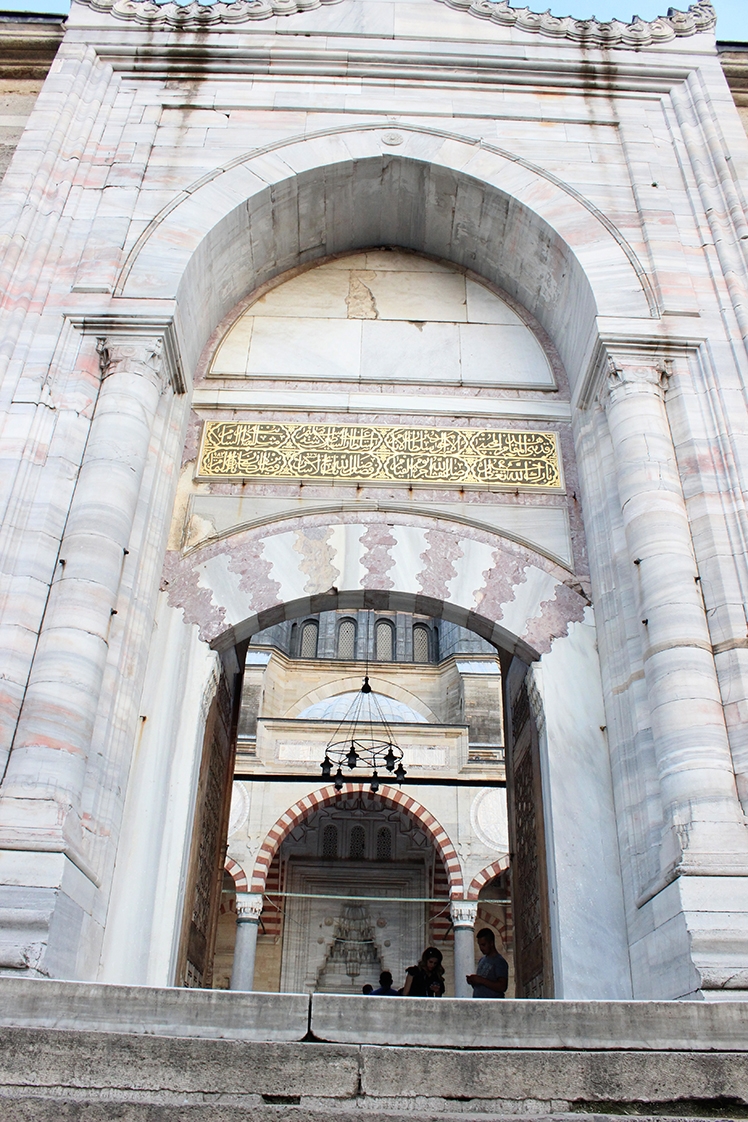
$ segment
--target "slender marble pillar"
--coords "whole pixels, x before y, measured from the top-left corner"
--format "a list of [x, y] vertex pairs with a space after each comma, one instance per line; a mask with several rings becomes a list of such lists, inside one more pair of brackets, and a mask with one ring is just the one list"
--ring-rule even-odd
[[263, 896], [259, 893], [236, 893], [236, 939], [230, 989], [234, 990], [253, 991], [257, 940], [259, 924], [263, 906]]
[[714, 874], [748, 872], [748, 835], [738, 799], [715, 665], [688, 520], [664, 399], [663, 376], [654, 363], [612, 368], [605, 407], [613, 445], [626, 540], [637, 589], [643, 659], [664, 814], [661, 856], [661, 884], [681, 873]]
[[454, 947], [455, 997], [466, 998], [472, 997], [472, 989], [466, 980], [466, 976], [476, 971], [474, 929], [477, 914], [478, 902], [463, 900], [453, 900], [450, 905], [450, 913], [454, 930]]
[[11, 846], [76, 849], [82, 837], [80, 799], [107, 656], [109, 631], [121, 581], [159, 399], [166, 386], [159, 337], [106, 340], [101, 343], [102, 381], [86, 448], [61, 545], [58, 570], [53, 583], [6, 774], [0, 790], [0, 841]]

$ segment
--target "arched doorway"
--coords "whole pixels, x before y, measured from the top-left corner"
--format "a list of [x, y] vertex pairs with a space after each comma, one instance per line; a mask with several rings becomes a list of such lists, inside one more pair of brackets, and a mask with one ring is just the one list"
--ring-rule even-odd
[[[175, 529], [163, 574], [164, 612], [179, 612], [186, 626], [219, 656], [223, 714], [235, 713], [246, 642], [257, 632], [282, 623], [296, 624], [298, 651], [310, 657], [321, 639], [312, 617], [326, 611], [413, 613], [462, 626], [501, 650], [505, 670], [521, 676], [568, 640], [572, 658], [548, 663], [549, 677], [574, 678], [581, 663], [599, 691], [578, 504], [568, 424], [568, 395], [561, 362], [538, 324], [517, 302], [459, 268], [389, 249], [364, 254], [364, 261], [340, 257], [257, 292], [230, 313], [206, 356], [186, 451]], [[409, 423], [381, 424], [371, 401], [351, 425], [256, 407], [234, 421], [243, 381], [256, 376], [268, 386], [303, 382], [305, 361], [316, 395], [320, 390], [309, 343], [341, 328], [380, 341], [407, 333], [410, 361], [427, 369], [431, 326], [447, 351], [459, 339], [459, 370], [434, 383], [433, 408]], [[473, 442], [513, 445], [532, 436], [516, 477], [479, 478], [489, 461]], [[524, 355], [525, 369], [504, 380], [492, 375], [484, 356], [496, 354], [500, 334]], [[408, 374], [393, 343], [387, 408], [417, 407], [404, 393]], [[263, 335], [272, 340], [287, 334], [287, 375], [269, 366]], [[185, 916], [207, 915], [194, 894], [201, 875], [193, 870], [183, 881]], [[547, 908], [543, 928], [545, 993], [551, 992], [550, 942], [553, 929]], [[204, 747], [204, 767], [211, 775], [210, 753], [228, 778], [227, 755], [215, 739]], [[406, 308], [390, 298], [405, 276], [418, 299]], [[537, 418], [532, 432], [518, 424], [508, 404], [522, 398], [522, 410]], [[545, 459], [541, 472], [524, 477], [535, 437]], [[223, 865], [220, 846], [205, 847], [192, 849], [207, 856], [214, 879]], [[465, 409], [461, 424], [447, 428], [439, 423], [440, 408]], [[431, 639], [411, 633], [412, 650], [430, 651]], [[189, 935], [183, 936], [179, 977], [185, 978]], [[513, 415], [507, 428], [490, 428], [489, 417]], [[586, 693], [598, 709], [596, 729], [604, 725], [598, 693]], [[538, 829], [546, 812], [536, 783]], [[614, 837], [606, 842], [611, 864], [616, 862]], [[303, 319], [302, 346], [290, 347]], [[381, 650], [392, 649], [394, 630], [388, 648], [382, 619]], [[569, 748], [558, 744], [555, 759], [558, 766]], [[305, 300], [309, 315], [298, 316], [298, 302]], [[556, 729], [556, 740], [565, 741], [568, 729]], [[467, 484], [453, 472], [473, 472]], [[545, 766], [539, 744], [537, 776]], [[345, 384], [345, 370], [330, 378]], [[198, 819], [203, 814], [198, 782]], [[416, 478], [425, 461], [428, 474]]]
[[[501, 716], [501, 671], [495, 649], [472, 633], [441, 620], [442, 654], [430, 667], [416, 661], [367, 663], [373, 687], [387, 704], [388, 719], [402, 732], [412, 786], [384, 791], [373, 805], [346, 807], [335, 788], [314, 790], [314, 774], [325, 751], [324, 745], [350, 704], [351, 686], [359, 685], [364, 666], [334, 658], [312, 658], [301, 649], [297, 665], [275, 646], [249, 646], [240, 739], [242, 798], [256, 804], [251, 833], [267, 831], [253, 858], [250, 840], [231, 833], [232, 851], [246, 868], [251, 857], [250, 892], [260, 894], [261, 920], [257, 985], [270, 988], [324, 988], [319, 963], [313, 968], [302, 953], [311, 939], [325, 938], [314, 929], [313, 905], [297, 903], [318, 896], [348, 902], [354, 860], [349, 835], [356, 814], [367, 818], [367, 839], [357, 859], [365, 863], [360, 871], [374, 881], [367, 907], [401, 881], [409, 855], [401, 852], [399, 864], [379, 851], [372, 832], [383, 801], [390, 809], [416, 820], [426, 839], [427, 867], [413, 851], [409, 857], [423, 868], [400, 887], [400, 895], [418, 900], [417, 941], [441, 940], [451, 972], [451, 922], [462, 922], [452, 906], [475, 893], [465, 889], [470, 877], [494, 848], [507, 852], [506, 809], [490, 800], [503, 796], [505, 736]], [[380, 595], [376, 612], [320, 613], [314, 619], [320, 642], [339, 633], [338, 617], [358, 623], [368, 615], [381, 620], [387, 603]], [[310, 793], [283, 812], [273, 826], [266, 813], [298, 780], [311, 786]], [[552, 993], [550, 930], [546, 921], [538, 963], [546, 965], [546, 977], [535, 984], [538, 996]], [[547, 891], [545, 879], [538, 879], [536, 863], [533, 882], [525, 871], [513, 890], [518, 900]], [[293, 621], [288, 628], [279, 624], [256, 637], [277, 644], [286, 633], [291, 651], [298, 648]], [[462, 861], [438, 818], [446, 796], [451, 830], [467, 846]], [[205, 826], [196, 834], [209, 861], [202, 874], [208, 881], [222, 847], [207, 845]], [[279, 717], [272, 703], [260, 709], [256, 699], [281, 694], [291, 716]], [[332, 805], [345, 822], [310, 823], [311, 816]], [[411, 829], [397, 828], [390, 839], [389, 852], [403, 850]], [[402, 969], [403, 940], [398, 939], [395, 949], [386, 953], [390, 968]], [[198, 876], [187, 905], [186, 922], [192, 923], [201, 881]], [[467, 726], [449, 726], [450, 692]], [[413, 636], [412, 616], [397, 614], [397, 633]], [[491, 705], [498, 711], [491, 744], [486, 742]], [[439, 787], [429, 797], [430, 811], [417, 803], [435, 782]], [[200, 967], [194, 961], [184, 967], [184, 981], [189, 982]], [[399, 918], [394, 926], [413, 931], [415, 921]], [[534, 820], [543, 817], [540, 792]], [[328, 825], [336, 843], [322, 840]], [[333, 869], [327, 862], [335, 856], [344, 859]], [[294, 673], [302, 673], [301, 687], [293, 685]], [[436, 628], [421, 616], [417, 626]], [[450, 788], [456, 792], [457, 802], [453, 807]], [[419, 714], [403, 698], [419, 705]], [[224, 982], [230, 975], [224, 960]]]
[[[267, 872], [263, 921], [257, 952], [255, 988], [267, 990], [360, 993], [363, 983], [377, 985], [380, 971], [389, 970], [402, 986], [405, 968], [418, 960], [424, 947], [432, 942], [443, 950], [451, 982], [450, 882], [445, 860], [455, 869], [455, 850], [432, 816], [409, 797], [406, 811], [404, 793], [393, 790], [372, 796], [365, 785], [349, 787], [343, 793], [315, 792], [319, 802], [288, 833], [276, 849]], [[347, 928], [352, 917], [357, 924], [355, 934]]]

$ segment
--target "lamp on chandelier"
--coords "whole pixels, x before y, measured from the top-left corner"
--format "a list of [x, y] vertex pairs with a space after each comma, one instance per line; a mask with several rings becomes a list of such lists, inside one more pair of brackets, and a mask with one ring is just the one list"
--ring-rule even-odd
[[399, 784], [406, 778], [406, 771], [403, 765], [403, 752], [394, 740], [393, 735], [376, 696], [366, 674], [361, 688], [326, 747], [325, 756], [320, 766], [323, 779], [331, 779], [335, 766], [334, 786], [337, 791], [341, 791], [346, 781], [343, 771], [343, 766], [352, 773], [356, 768], [371, 769], [370, 791], [375, 794], [380, 788], [379, 768], [383, 769], [392, 774]]

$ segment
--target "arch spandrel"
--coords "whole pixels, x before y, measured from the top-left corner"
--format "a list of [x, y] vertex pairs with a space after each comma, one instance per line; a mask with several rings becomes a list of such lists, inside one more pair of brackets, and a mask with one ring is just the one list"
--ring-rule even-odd
[[[178, 196], [154, 218], [131, 250], [116, 289], [120, 296], [176, 300], [181, 340], [187, 366], [193, 368], [214, 327], [250, 292], [288, 269], [334, 254], [377, 245], [396, 244], [473, 268], [478, 264], [483, 274], [529, 309], [555, 341], [572, 378], [586, 365], [595, 336], [596, 315], [650, 319], [658, 314], [656, 297], [637, 252], [613, 223], [575, 189], [544, 170], [500, 148], [433, 130], [402, 128], [403, 143], [395, 152], [382, 146], [382, 127], [340, 130], [290, 142], [233, 161]], [[307, 214], [320, 228], [306, 232]]]
[[178, 551], [169, 552], [163, 576], [170, 603], [184, 612], [185, 622], [198, 625], [201, 637], [219, 650], [241, 642], [263, 628], [303, 614], [338, 608], [394, 608], [440, 616], [476, 631], [490, 641], [531, 661], [549, 649], [553, 639], [566, 634], [570, 623], [583, 620], [589, 600], [570, 582], [568, 571], [515, 542], [468, 527], [405, 516], [398, 520], [374, 513], [341, 515], [334, 519], [305, 519], [243, 531], [182, 556]]

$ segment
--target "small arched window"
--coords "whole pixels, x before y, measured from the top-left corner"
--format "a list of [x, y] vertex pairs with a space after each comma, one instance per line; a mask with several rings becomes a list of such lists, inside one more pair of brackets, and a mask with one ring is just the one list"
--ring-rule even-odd
[[391, 623], [386, 620], [380, 620], [376, 622], [375, 633], [375, 656], [378, 661], [394, 661], [394, 629]]
[[376, 838], [376, 855], [378, 861], [390, 861], [392, 858], [392, 832], [388, 827], [383, 827], [378, 830]]
[[430, 660], [430, 632], [428, 627], [424, 624], [415, 624], [413, 628], [413, 661], [417, 663], [428, 663]]
[[300, 650], [299, 654], [302, 659], [315, 659], [317, 656], [318, 634], [319, 629], [316, 621], [308, 621], [303, 624], [301, 631]]
[[349, 857], [353, 860], [362, 860], [365, 856], [365, 831], [363, 826], [356, 825], [351, 829], [349, 851]]
[[322, 858], [336, 858], [338, 855], [338, 831], [336, 825], [326, 825], [323, 830], [322, 835]]
[[337, 657], [342, 660], [351, 660], [355, 659], [356, 653], [356, 624], [354, 620], [350, 619], [345, 619], [339, 624], [338, 633]]

